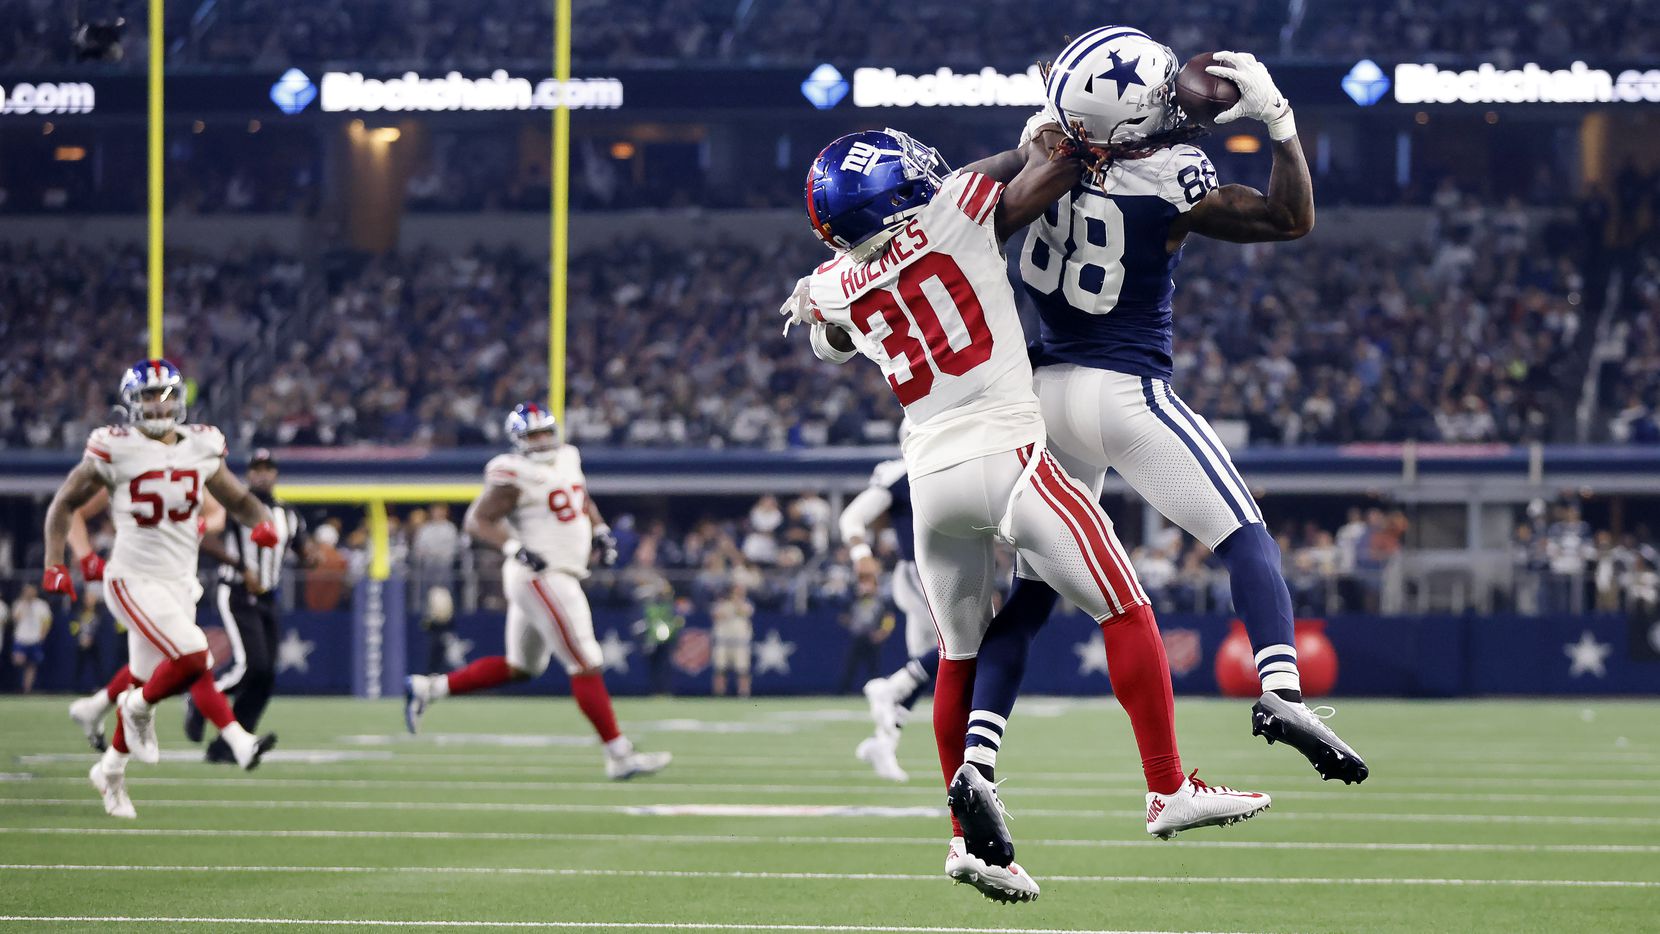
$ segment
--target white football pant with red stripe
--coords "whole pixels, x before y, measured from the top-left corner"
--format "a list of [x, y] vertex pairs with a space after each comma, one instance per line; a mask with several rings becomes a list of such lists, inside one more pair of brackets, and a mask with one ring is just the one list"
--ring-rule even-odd
[[1149, 602], [1107, 517], [1094, 496], [1039, 447], [1028, 447], [975, 459], [911, 480], [918, 570], [939, 633], [943, 656], [948, 659], [975, 658], [993, 613], [992, 600], [996, 585], [995, 544], [998, 538], [1013, 544], [1021, 561], [1068, 600], [1100, 621]]
[[105, 585], [108, 607], [128, 631], [130, 673], [139, 682], [147, 682], [162, 659], [173, 659], [209, 649], [206, 636], [196, 622], [196, 604], [203, 590], [196, 578], [174, 579], [122, 575], [106, 577]]
[[538, 574], [516, 561], [509, 560], [503, 566], [503, 588], [509, 603], [506, 621], [506, 658], [512, 667], [534, 678], [547, 669], [551, 657], [558, 657], [567, 674], [600, 668], [604, 657], [595, 638], [590, 606], [579, 581], [571, 575], [552, 570]]

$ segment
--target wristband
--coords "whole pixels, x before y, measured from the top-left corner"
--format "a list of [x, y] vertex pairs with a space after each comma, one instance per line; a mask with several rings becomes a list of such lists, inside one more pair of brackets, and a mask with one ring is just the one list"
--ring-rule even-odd
[[871, 548], [868, 544], [861, 542], [850, 547], [849, 552], [850, 559], [854, 564], [866, 558], [873, 557], [873, 552]]
[[1293, 112], [1289, 103], [1282, 100], [1282, 110], [1276, 115], [1265, 121], [1270, 138], [1275, 142], [1284, 142], [1296, 136], [1297, 132]]
[[510, 557], [516, 556], [523, 546], [519, 540], [512, 538], [508, 538], [501, 547], [501, 550], [504, 555]]
[[593, 527], [593, 534], [595, 537], [608, 536], [612, 533], [608, 524], [602, 522]]

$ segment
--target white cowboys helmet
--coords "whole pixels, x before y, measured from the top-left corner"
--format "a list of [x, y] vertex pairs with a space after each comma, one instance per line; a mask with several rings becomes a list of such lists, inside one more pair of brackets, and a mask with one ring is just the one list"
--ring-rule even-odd
[[505, 421], [504, 430], [509, 437], [516, 452], [532, 460], [542, 461], [551, 460], [562, 443], [558, 422], [552, 413], [535, 402], [526, 402], [518, 405], [509, 413]]
[[1074, 141], [1085, 146], [1127, 150], [1145, 149], [1180, 141], [1172, 132], [1184, 128], [1184, 116], [1174, 102], [1174, 82], [1181, 66], [1171, 49], [1138, 30], [1124, 26], [1107, 26], [1091, 30], [1071, 42], [1051, 64], [1045, 83], [1046, 109]]

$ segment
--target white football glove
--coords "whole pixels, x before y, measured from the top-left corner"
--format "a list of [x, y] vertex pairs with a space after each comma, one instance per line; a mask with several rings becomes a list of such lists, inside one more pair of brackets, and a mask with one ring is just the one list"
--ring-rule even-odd
[[1256, 119], [1266, 124], [1271, 138], [1278, 143], [1297, 135], [1292, 109], [1275, 84], [1267, 68], [1250, 53], [1219, 51], [1212, 56], [1217, 63], [1206, 68], [1208, 74], [1227, 80], [1236, 85], [1240, 92], [1240, 100], [1231, 108], [1217, 115], [1215, 122], [1220, 125], [1242, 118]]
[[779, 314], [785, 318], [783, 333], [786, 337], [791, 328], [797, 324], [808, 325], [814, 324], [819, 320], [812, 305], [809, 290], [809, 277], [803, 276], [796, 284], [791, 294], [780, 307]]

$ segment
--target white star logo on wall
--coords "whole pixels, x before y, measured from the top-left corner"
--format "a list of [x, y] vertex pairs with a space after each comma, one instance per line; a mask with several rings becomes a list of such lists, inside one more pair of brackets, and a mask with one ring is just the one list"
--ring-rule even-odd
[[1606, 677], [1606, 660], [1613, 650], [1612, 644], [1598, 642], [1590, 630], [1584, 630], [1578, 642], [1564, 645], [1564, 652], [1570, 659], [1569, 675], [1576, 678], [1588, 672], [1598, 678]]
[[772, 672], [790, 674], [789, 658], [796, 649], [796, 644], [782, 640], [777, 630], [769, 630], [765, 639], [754, 644], [753, 648], [755, 659], [754, 671], [757, 675]]
[[618, 636], [615, 630], [607, 630], [604, 638], [599, 641], [603, 659], [602, 666], [603, 670], [612, 670], [624, 673], [629, 671], [629, 656], [633, 648], [631, 644]]
[[1078, 674], [1085, 675], [1096, 672], [1104, 675], [1108, 673], [1107, 656], [1104, 641], [1100, 639], [1088, 639], [1074, 645], [1073, 650], [1079, 659], [1079, 665]]
[[296, 630], [289, 629], [277, 646], [276, 670], [279, 674], [293, 669], [305, 674], [309, 671], [308, 658], [316, 646], [315, 642], [302, 639]]

